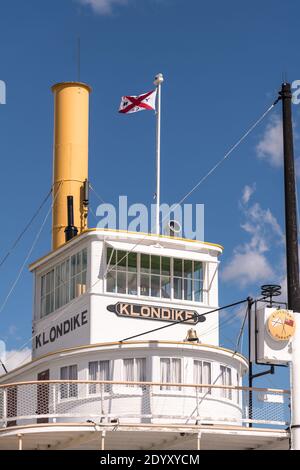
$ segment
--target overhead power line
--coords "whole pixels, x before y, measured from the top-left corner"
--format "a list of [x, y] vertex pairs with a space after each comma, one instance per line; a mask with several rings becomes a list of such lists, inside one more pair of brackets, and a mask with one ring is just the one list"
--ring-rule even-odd
[[61, 187], [62, 182], [60, 185], [49, 209], [35, 238], [23, 263], [18, 273], [16, 278], [11, 287], [0, 308], [0, 314], [1, 314], [16, 286], [31, 255], [39, 239], [43, 229], [51, 212], [56, 199]]
[[[186, 321], [185, 319], [183, 320], [176, 321], [164, 326], [149, 330], [146, 331], [121, 340], [119, 341], [122, 342], [129, 341], [129, 340], [154, 332], [171, 327], [178, 324], [184, 323]], [[204, 317], [212, 313], [220, 311], [225, 309], [228, 308], [239, 305], [243, 303], [248, 302], [248, 298], [243, 300], [242, 300], [225, 306], [214, 309], [204, 313], [200, 314], [196, 312], [195, 313], [191, 318], [192, 319], [199, 319], [200, 317]]]
[[[259, 124], [269, 113], [276, 105], [279, 102], [280, 98], [277, 98], [260, 116], [249, 128], [238, 140], [213, 167], [194, 185], [192, 189], [185, 194], [182, 198], [165, 216], [162, 221], [162, 224], [169, 216], [171, 212], [172, 212], [188, 198], [207, 178], [215, 172], [217, 168], [221, 165], [246, 138]], [[147, 235], [140, 240], [113, 266], [105, 272], [104, 277], [111, 271], [121, 262], [138, 246], [147, 238]], [[152, 227], [151, 232], [152, 234]]]
[[[278, 102], [280, 98], [277, 98], [273, 103], [250, 127], [242, 136], [228, 151], [211, 169], [207, 174], [203, 176], [193, 188], [177, 203], [176, 207], [186, 200], [219, 166], [229, 157], [232, 153], [260, 123], [269, 113], [275, 106]], [[126, 255], [117, 262], [111, 269], [111, 270], [115, 267], [135, 248], [144, 240], [147, 238], [147, 234], [146, 236], [137, 242]], [[121, 341], [125, 341], [155, 331], [160, 330], [164, 328], [169, 327], [174, 325], [172, 322], [170, 325], [142, 333], [140, 335], [136, 335], [130, 338], [124, 339]], [[105, 202], [102, 198], [90, 184], [90, 187], [100, 201], [103, 203]], [[36, 334], [31, 336], [29, 340], [24, 343], [20, 350], [21, 350], [30, 342], [35, 338]], [[91, 291], [94, 286], [101, 280], [97, 278], [97, 281], [88, 289], [87, 293]], [[230, 305], [232, 306], [237, 305], [243, 303], [247, 301], [247, 299], [240, 302]], [[221, 307], [220, 309], [214, 310], [206, 313], [206, 315], [215, 311], [221, 310], [227, 307]], [[54, 319], [53, 321], [58, 319], [64, 312], [60, 312]], [[41, 329], [44, 331], [50, 328], [51, 324]], [[162, 221], [163, 222], [170, 215], [170, 211]], [[78, 301], [78, 298], [76, 298], [70, 303], [74, 303]], [[111, 271], [107, 270], [106, 270], [104, 277]], [[243, 331], [244, 323], [243, 321], [242, 331]], [[177, 322], [176, 324], [181, 323]]]
[[52, 187], [49, 192], [47, 194], [38, 208], [25, 226], [11, 246], [8, 251], [3, 257], [0, 262], [0, 267], [1, 267], [12, 253], [29, 228], [30, 228], [33, 222], [38, 215], [50, 196], [52, 192]]

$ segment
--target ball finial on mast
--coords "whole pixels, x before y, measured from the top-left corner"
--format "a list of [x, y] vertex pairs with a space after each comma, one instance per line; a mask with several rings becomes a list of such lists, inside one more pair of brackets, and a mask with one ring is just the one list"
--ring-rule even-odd
[[162, 73], [158, 73], [155, 77], [154, 81], [154, 85], [157, 85], [155, 86], [162, 84], [164, 80], [163, 74]]

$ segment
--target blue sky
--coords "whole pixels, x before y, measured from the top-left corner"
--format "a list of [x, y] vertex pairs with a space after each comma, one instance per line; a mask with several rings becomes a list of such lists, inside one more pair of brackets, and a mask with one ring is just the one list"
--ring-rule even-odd
[[[205, 2], [197, 0], [29, 0], [11, 2], [1, 1], [0, 14], [0, 77], [7, 85], [7, 104], [0, 106], [0, 151], [2, 166], [0, 193], [2, 213], [0, 248], [3, 255], [51, 186], [52, 165], [53, 106], [50, 88], [56, 81], [77, 80], [76, 48], [77, 38], [81, 37], [81, 79], [92, 86], [90, 122], [90, 178], [94, 187], [105, 201], [116, 204], [120, 193], [128, 196], [130, 203], [140, 202], [150, 205], [155, 187], [155, 120], [151, 111], [126, 117], [117, 113], [121, 95], [142, 93], [151, 89], [154, 75], [159, 72], [164, 72], [162, 112], [162, 202], [175, 203], [213, 166], [275, 99], [284, 75], [290, 81], [300, 79], [298, 56], [300, 7], [296, 0], [286, 0], [284, 9], [280, 0], [243, 2], [235, 0]], [[279, 105], [232, 155], [186, 202], [205, 204], [205, 240], [225, 245], [220, 278], [220, 305], [259, 293], [261, 283], [285, 281], [283, 226], [283, 180]], [[9, 349], [18, 349], [31, 336], [32, 290], [32, 276], [26, 270], [1, 314], [1, 334]], [[42, 220], [42, 214], [0, 271], [0, 305], [5, 298], [24, 260]], [[235, 340], [240, 324], [241, 312], [236, 312], [222, 339], [224, 345], [232, 347], [227, 338]], [[50, 249], [50, 228], [48, 224], [31, 258], [36, 259]], [[299, 123], [299, 108], [293, 107], [296, 130]], [[300, 147], [296, 139], [296, 158], [300, 157]], [[92, 208], [96, 210], [97, 200], [92, 199]], [[224, 318], [233, 314], [228, 311]]]

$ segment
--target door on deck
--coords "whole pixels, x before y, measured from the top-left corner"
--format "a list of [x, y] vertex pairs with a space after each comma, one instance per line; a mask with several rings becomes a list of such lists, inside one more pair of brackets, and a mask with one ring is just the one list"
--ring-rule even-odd
[[[37, 414], [42, 415], [49, 414], [49, 384], [42, 384], [37, 386], [38, 387], [37, 392]], [[44, 381], [49, 380], [50, 374], [49, 368], [48, 370], [38, 373], [37, 380], [40, 381]], [[44, 418], [39, 418], [37, 419], [37, 423], [45, 423], [50, 422], [48, 418], [42, 417]]]

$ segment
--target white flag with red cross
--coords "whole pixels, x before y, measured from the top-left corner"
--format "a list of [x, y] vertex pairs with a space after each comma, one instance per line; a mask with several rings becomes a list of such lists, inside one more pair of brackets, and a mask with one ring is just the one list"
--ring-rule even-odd
[[119, 109], [119, 113], [127, 114], [145, 110], [155, 110], [155, 103], [156, 99], [157, 89], [151, 91], [138, 96], [122, 96]]

